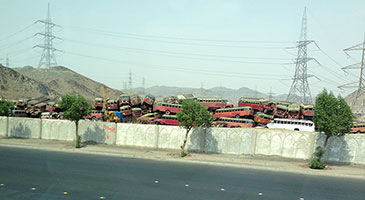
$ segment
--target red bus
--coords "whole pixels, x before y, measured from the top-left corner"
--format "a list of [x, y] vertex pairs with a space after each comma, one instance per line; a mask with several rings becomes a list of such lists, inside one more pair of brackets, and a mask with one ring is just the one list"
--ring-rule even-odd
[[118, 105], [118, 101], [114, 100], [108, 100], [107, 103], [107, 110], [118, 110], [119, 109]]
[[158, 119], [155, 119], [155, 124], [160, 125], [172, 125], [177, 126], [179, 125], [179, 121], [178, 123], [176, 115], [162, 115], [162, 117]]
[[153, 106], [153, 112], [167, 113], [166, 114], [168, 115], [172, 113], [177, 113], [181, 111], [182, 105], [178, 104], [173, 104], [161, 102], [156, 102]]
[[350, 131], [350, 133], [364, 133], [365, 131], [365, 123], [359, 123], [355, 122], [353, 125], [353, 126]]
[[213, 113], [216, 109], [225, 108], [226, 106], [226, 100], [222, 99], [210, 98], [198, 98], [196, 99], [201, 105], [205, 105], [208, 109], [209, 111], [213, 111]]
[[120, 112], [122, 112], [123, 116], [127, 116], [132, 115], [132, 109], [129, 105], [125, 105], [121, 107], [120, 108]]
[[256, 111], [265, 112], [265, 113], [270, 111], [274, 110], [276, 106], [271, 102], [265, 99], [261, 99], [247, 98], [241, 98], [238, 103], [238, 107], [243, 107], [248, 106], [252, 108]]
[[103, 99], [101, 98], [95, 98], [93, 105], [93, 109], [101, 110], [103, 107]]
[[217, 109], [214, 115], [215, 118], [228, 117], [236, 117], [236, 118], [252, 116], [254, 113], [253, 109], [250, 107], [233, 107], [235, 108], [231, 108]]
[[300, 110], [303, 117], [305, 119], [311, 120], [313, 117], [315, 113], [314, 112], [314, 106], [312, 105], [303, 105], [303, 103], [300, 107]]
[[155, 101], [155, 97], [152, 95], [149, 94], [145, 96], [143, 100], [143, 104], [147, 106], [152, 107]]
[[119, 107], [125, 105], [130, 105], [130, 96], [128, 95], [120, 95], [118, 99], [118, 101]]
[[288, 107], [283, 105], [277, 105], [274, 111], [274, 116], [280, 118], [286, 118], [288, 109]]
[[218, 121], [215, 121], [214, 124], [224, 124], [224, 127], [233, 128], [250, 128], [254, 127], [255, 123], [253, 120], [247, 119], [229, 118], [221, 117], [223, 118], [219, 118]]
[[100, 110], [92, 110], [91, 114], [87, 116], [82, 117], [85, 119], [94, 120], [98, 120], [102, 118], [103, 114]]
[[132, 108], [132, 116], [135, 118], [141, 117], [142, 115], [142, 109], [140, 108]]
[[55, 111], [55, 103], [53, 102], [48, 102], [46, 106], [45, 110], [52, 112]]
[[168, 96], [163, 98], [163, 102], [173, 104], [177, 104], [178, 102], [178, 100], [176, 96]]
[[140, 97], [141, 96], [135, 95], [134, 95], [130, 97], [130, 103], [131, 107], [140, 107], [142, 103], [142, 101]]
[[259, 112], [257, 113], [256, 113], [254, 117], [254, 121], [260, 124], [266, 125], [267, 124], [272, 120], [275, 118], [271, 115], [269, 115]]
[[300, 106], [297, 104], [291, 104], [288, 108], [288, 113], [287, 117], [290, 119], [299, 119], [300, 117]]

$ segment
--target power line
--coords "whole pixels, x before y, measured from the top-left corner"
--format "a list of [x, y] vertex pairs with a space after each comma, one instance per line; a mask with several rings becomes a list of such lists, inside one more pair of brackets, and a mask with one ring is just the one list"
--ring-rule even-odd
[[16, 32], [14, 32], [14, 33], [4, 37], [5, 38], [1, 38], [0, 41], [6, 40], [24, 31], [28, 29], [34, 25], [34, 23], [31, 24], [20, 30]]

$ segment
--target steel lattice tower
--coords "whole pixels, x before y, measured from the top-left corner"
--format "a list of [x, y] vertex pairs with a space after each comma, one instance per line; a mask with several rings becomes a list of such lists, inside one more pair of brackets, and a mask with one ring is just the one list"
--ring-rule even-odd
[[45, 27], [44, 33], [38, 33], [35, 35], [42, 35], [44, 38], [44, 44], [42, 45], [37, 45], [34, 47], [38, 47], [43, 49], [38, 67], [42, 67], [43, 66], [47, 68], [57, 65], [56, 57], [54, 52], [58, 50], [53, 47], [53, 40], [56, 39], [61, 39], [53, 35], [52, 30], [55, 26], [58, 26], [56, 24], [52, 23], [50, 15], [50, 5], [48, 2], [48, 6], [47, 19], [45, 20], [39, 20], [34, 23], [42, 23], [46, 26]]
[[130, 70], [129, 75], [128, 88], [130, 91], [132, 88], [132, 74]]
[[363, 43], [344, 49], [344, 52], [347, 54], [348, 51], [362, 50], [362, 58], [360, 63], [353, 64], [342, 68], [343, 70], [350, 69], [360, 69], [360, 73], [359, 80], [358, 82], [354, 82], [339, 86], [340, 89], [349, 88], [357, 88], [356, 94], [354, 99], [353, 100], [352, 105], [353, 107], [361, 94], [362, 90], [365, 86], [365, 32], [364, 34], [364, 39]]
[[312, 98], [309, 86], [308, 79], [309, 75], [307, 73], [307, 62], [313, 59], [307, 56], [307, 46], [311, 43], [315, 41], [311, 40], [307, 40], [307, 22], [306, 9], [305, 7], [302, 21], [302, 25], [301, 30], [300, 39], [297, 46], [298, 50], [297, 57], [295, 62], [296, 66], [295, 73], [292, 84], [287, 97], [287, 101], [300, 103], [311, 104], [312, 102]]

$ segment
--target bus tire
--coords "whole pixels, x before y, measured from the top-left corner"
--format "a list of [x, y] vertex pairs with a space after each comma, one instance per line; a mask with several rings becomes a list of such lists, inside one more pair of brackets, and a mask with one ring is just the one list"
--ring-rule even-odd
[[92, 121], [96, 121], [96, 117], [95, 116], [91, 118]]
[[166, 109], [165, 114], [170, 115], [171, 113], [168, 109], [167, 111]]
[[294, 131], [300, 131], [299, 128], [295, 128]]
[[160, 122], [155, 122], [156, 125], [160, 125]]
[[240, 115], [238, 114], [234, 117], [236, 118], [240, 118]]

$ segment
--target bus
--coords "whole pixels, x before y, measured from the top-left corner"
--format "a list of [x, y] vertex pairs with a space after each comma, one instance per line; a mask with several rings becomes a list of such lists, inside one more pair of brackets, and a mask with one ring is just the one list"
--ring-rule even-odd
[[142, 115], [142, 109], [140, 108], [132, 108], [132, 116], [135, 118], [141, 117]]
[[147, 106], [152, 107], [154, 103], [155, 99], [156, 98], [152, 95], [149, 94], [145, 96], [143, 100], [143, 104]]
[[90, 115], [82, 117], [85, 119], [93, 120], [93, 121], [97, 120], [101, 120], [103, 116], [103, 112], [100, 110], [92, 110]]
[[315, 125], [312, 121], [308, 120], [287, 119], [277, 118], [275, 118], [275, 119], [268, 123], [267, 126], [269, 128], [275, 128], [292, 130], [299, 131], [307, 131], [314, 132], [315, 130]]
[[55, 111], [55, 103], [53, 102], [48, 102], [46, 106], [45, 110], [48, 111], [52, 112]]
[[155, 112], [164, 113], [168, 115], [172, 113], [177, 113], [181, 111], [182, 105], [178, 104], [173, 104], [161, 102], [156, 102], [153, 106], [153, 112]]
[[256, 113], [254, 117], [254, 121], [260, 124], [266, 125], [267, 124], [272, 120], [273, 120], [274, 117], [271, 115], [266, 114], [259, 112], [257, 113]]
[[176, 115], [170, 115], [164, 114], [166, 115], [162, 115], [162, 117], [157, 119], [155, 119], [155, 124], [160, 125], [172, 125], [177, 126], [179, 125], [179, 121], [178, 123]]
[[134, 95], [130, 97], [130, 103], [131, 107], [140, 107], [142, 103], [142, 101], [140, 97], [141, 96], [135, 95]]
[[216, 122], [215, 120], [214, 124], [224, 124], [224, 127], [233, 128], [250, 128], [254, 127], [255, 123], [254, 121], [249, 119], [231, 118], [221, 117], [223, 118], [219, 118]]
[[132, 115], [132, 109], [129, 105], [125, 105], [121, 107], [120, 108], [120, 113], [121, 111], [123, 115], [126, 116]]
[[359, 123], [360, 122], [355, 122], [352, 127], [350, 131], [350, 133], [364, 133], [365, 131], [365, 122]]
[[275, 104], [265, 99], [246, 98], [241, 98], [238, 103], [238, 107], [243, 107], [248, 106], [252, 108], [256, 111], [265, 112], [269, 112], [274, 110], [276, 106]]
[[119, 108], [120, 107], [124, 105], [130, 105], [130, 96], [128, 95], [120, 95], [118, 99]]
[[103, 108], [103, 99], [101, 98], [95, 98], [94, 102], [93, 103], [93, 109], [100, 110]]
[[254, 113], [253, 109], [250, 107], [233, 107], [235, 108], [231, 108], [217, 109], [214, 115], [215, 118], [228, 117], [234, 117], [238, 118], [242, 117], [246, 117], [246, 118], [253, 115]]
[[176, 96], [168, 96], [163, 98], [163, 102], [173, 104], [177, 104], [178, 102], [178, 100]]
[[273, 114], [274, 114], [275, 117], [282, 118], [286, 118], [288, 110], [288, 107], [284, 105], [276, 105], [276, 107]]
[[197, 98], [196, 101], [198, 101], [201, 105], [205, 105], [208, 109], [210, 111], [216, 112], [215, 111], [216, 109], [225, 108], [226, 104], [227, 101], [223, 99], [215, 98]]
[[118, 101], [114, 100], [108, 100], [107, 103], [107, 110], [118, 110], [119, 109], [118, 105]]
[[288, 108], [288, 112], [287, 117], [290, 119], [299, 119], [300, 117], [300, 106], [297, 104], [291, 104]]
[[301, 112], [302, 115], [304, 119], [312, 120], [311, 119], [313, 118], [314, 114], [314, 106], [312, 105], [304, 105], [302, 104], [300, 108]]

